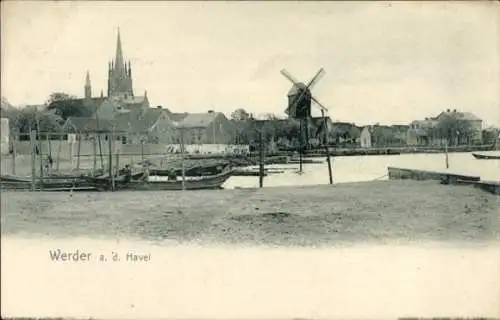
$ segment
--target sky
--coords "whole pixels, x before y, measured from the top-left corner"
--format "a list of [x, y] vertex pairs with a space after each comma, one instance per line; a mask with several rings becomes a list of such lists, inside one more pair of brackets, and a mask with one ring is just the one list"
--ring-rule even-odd
[[135, 95], [143, 95], [146, 89], [152, 106], [162, 105], [175, 112], [204, 112], [208, 110], [222, 111], [228, 115], [239, 107], [256, 114], [271, 112], [282, 116], [287, 103], [286, 95], [292, 84], [279, 73], [284, 68], [301, 81], [306, 82], [322, 67], [326, 73], [312, 90], [313, 95], [329, 109], [328, 115], [334, 120], [366, 124], [406, 124], [414, 120], [434, 116], [447, 109], [472, 112], [484, 120], [486, 125], [500, 125], [500, 5], [495, 2], [224, 2], [132, 2], [54, 2], [2, 1], [1, 6], [1, 93], [13, 105], [42, 104], [52, 92], [65, 92], [83, 98], [85, 73], [90, 72], [93, 94], [97, 97], [102, 89], [106, 94], [108, 61], [114, 58], [118, 26], [120, 31], [125, 59], [131, 61]]

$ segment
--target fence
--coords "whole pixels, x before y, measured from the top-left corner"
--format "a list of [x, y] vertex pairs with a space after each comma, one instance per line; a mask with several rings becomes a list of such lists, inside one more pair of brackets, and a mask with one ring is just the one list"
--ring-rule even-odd
[[[78, 141], [41, 140], [39, 148], [43, 154], [51, 154], [55, 157], [58, 153], [60, 158], [68, 160], [72, 157], [77, 156], [79, 148], [81, 157], [92, 156], [94, 151], [93, 141], [86, 140], [82, 140], [78, 148]], [[115, 152], [119, 152], [122, 155], [159, 155], [169, 153], [180, 153], [181, 148], [179, 144], [171, 144], [167, 145], [157, 144], [125, 144], [115, 143]], [[185, 154], [249, 154], [250, 150], [248, 145], [234, 145], [212, 144], [197, 144], [193, 145], [185, 145]], [[21, 155], [30, 155], [30, 141], [15, 141], [15, 146], [16, 154]], [[107, 141], [101, 141], [101, 151], [97, 143], [96, 153], [105, 155], [108, 154], [108, 145]], [[4, 147], [2, 143], [2, 152]]]

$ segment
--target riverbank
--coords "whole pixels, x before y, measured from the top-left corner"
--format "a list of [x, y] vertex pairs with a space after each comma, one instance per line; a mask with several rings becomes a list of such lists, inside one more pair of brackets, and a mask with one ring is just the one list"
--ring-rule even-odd
[[[409, 154], [432, 153], [444, 153], [446, 150], [444, 146], [440, 147], [434, 146], [417, 146], [387, 147], [378, 147], [368, 148], [356, 147], [344, 148], [336, 146], [329, 146], [329, 152], [330, 156], [351, 156], [374, 155], [388, 155]], [[451, 146], [447, 148], [449, 153], [461, 152], [489, 151], [494, 150], [494, 146], [490, 145], [480, 145], [470, 146], [466, 145], [464, 146]], [[327, 153], [324, 147], [306, 150], [305, 150], [304, 154], [309, 157], [313, 157], [318, 156], [325, 157]], [[285, 155], [291, 155], [299, 151], [297, 148], [295, 149], [290, 149], [273, 153], [274, 156]]]
[[[398, 155], [407, 154], [433, 154], [446, 152], [444, 147], [401, 147], [379, 148], [342, 148], [330, 147], [329, 152], [330, 156], [335, 157], [362, 156]], [[258, 165], [260, 158], [259, 152], [254, 151], [247, 155], [205, 154], [191, 154], [185, 156], [185, 167], [213, 166], [222, 163], [228, 163], [235, 167], [242, 167]], [[149, 160], [159, 167], [180, 170], [181, 165], [180, 154], [119, 154], [119, 164], [139, 163], [143, 159]], [[298, 150], [288, 150], [264, 154], [264, 165], [272, 165], [287, 164], [298, 160]], [[31, 155], [18, 154], [15, 163], [15, 175], [26, 176], [31, 175]], [[455, 153], [489, 151], [493, 150], [493, 146], [487, 145], [480, 146], [453, 146], [448, 148], [448, 153]], [[61, 159], [59, 165], [59, 172], [64, 173], [75, 171], [78, 162], [76, 155], [72, 161], [67, 159]], [[12, 155], [3, 155], [1, 159], [0, 173], [5, 174], [13, 174]], [[327, 152], [323, 149], [305, 150], [303, 157], [310, 158], [326, 158]], [[93, 157], [89, 154], [80, 156], [80, 169], [89, 170], [93, 168]], [[97, 168], [103, 167], [107, 169], [109, 156], [105, 151], [102, 155], [97, 157]], [[39, 170], [39, 157], [35, 160], [37, 173]], [[113, 162], [116, 162], [116, 155], [113, 155]], [[57, 164], [54, 163], [54, 170]]]
[[343, 243], [403, 241], [498, 241], [500, 237], [500, 224], [497, 197], [471, 186], [444, 186], [434, 181], [373, 181], [373, 182], [301, 187], [272, 187], [260, 189], [246, 189], [187, 192], [126, 192], [104, 193], [45, 193], [2, 192], [2, 234], [25, 234], [29, 237], [49, 234], [54, 237], [76, 237], [81, 236], [186, 242], [290, 245], [309, 246], [338, 245]]

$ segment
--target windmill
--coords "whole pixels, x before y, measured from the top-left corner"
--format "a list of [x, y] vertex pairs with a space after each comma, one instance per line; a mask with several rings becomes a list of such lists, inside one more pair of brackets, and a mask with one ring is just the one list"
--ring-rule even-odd
[[289, 118], [298, 120], [300, 125], [300, 138], [301, 148], [309, 145], [309, 135], [307, 123], [311, 116], [311, 105], [313, 103], [320, 108], [323, 118], [325, 113], [329, 110], [322, 104], [311, 94], [311, 90], [319, 81], [323, 77], [325, 73], [324, 69], [322, 67], [307, 84], [300, 82], [285, 69], [281, 70], [281, 74], [287, 78], [292, 83], [292, 87], [288, 93], [288, 106], [285, 112], [289, 117]]

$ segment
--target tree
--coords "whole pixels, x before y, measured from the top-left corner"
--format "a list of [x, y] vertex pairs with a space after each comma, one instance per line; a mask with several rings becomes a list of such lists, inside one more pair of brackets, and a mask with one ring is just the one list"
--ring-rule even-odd
[[50, 94], [46, 102], [46, 105], [50, 105], [52, 102], [59, 101], [73, 100], [77, 98], [76, 97], [72, 95], [67, 94], [62, 92], [55, 92], [51, 94]]
[[483, 130], [482, 131], [482, 144], [487, 145], [495, 145], [496, 142], [499, 134], [500, 130], [496, 128], [488, 128]]
[[452, 116], [444, 116], [439, 120], [437, 125], [438, 135], [443, 138], [446, 139], [449, 145], [453, 144], [457, 145], [461, 143], [468, 143], [471, 141], [473, 132], [471, 125], [468, 121], [462, 121]]
[[56, 132], [60, 131], [63, 123], [63, 119], [53, 111], [45, 109], [39, 109], [35, 107], [26, 107], [21, 110], [16, 120], [15, 124], [21, 134], [29, 134], [30, 130], [36, 130], [40, 132]]
[[47, 100], [45, 104], [47, 106], [47, 110], [55, 110], [55, 113], [65, 120], [70, 117], [90, 117], [93, 111], [86, 107], [84, 103], [81, 99], [77, 99], [73, 96], [65, 93], [57, 92], [51, 94]]
[[250, 118], [250, 114], [243, 109], [242, 108], [238, 108], [240, 109], [237, 109], [231, 113], [231, 119], [233, 120], [240, 121], [244, 121], [249, 119]]

